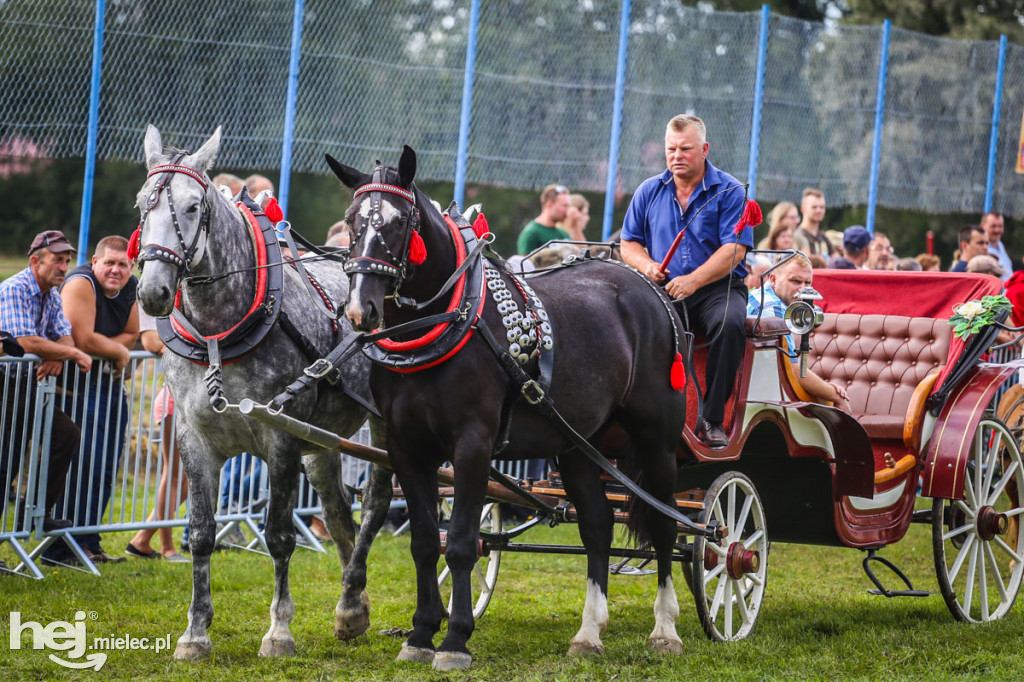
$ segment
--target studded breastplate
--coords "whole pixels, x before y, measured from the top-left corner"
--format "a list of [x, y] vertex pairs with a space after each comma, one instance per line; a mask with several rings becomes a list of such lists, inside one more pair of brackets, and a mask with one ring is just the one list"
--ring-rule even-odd
[[543, 303], [529, 284], [522, 279], [510, 274], [515, 285], [519, 289], [524, 301], [524, 312], [503, 279], [498, 269], [488, 262], [485, 272], [488, 288], [501, 316], [508, 343], [508, 353], [521, 365], [540, 355], [541, 350], [549, 351], [553, 348], [552, 331]]

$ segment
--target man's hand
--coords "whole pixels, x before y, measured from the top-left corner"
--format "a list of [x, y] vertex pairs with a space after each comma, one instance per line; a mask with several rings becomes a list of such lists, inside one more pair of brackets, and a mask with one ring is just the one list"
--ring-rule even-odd
[[665, 287], [666, 292], [672, 299], [677, 300], [685, 298], [693, 294], [699, 288], [699, 284], [696, 279], [692, 275], [683, 275], [672, 279]]
[[130, 362], [130, 357], [128, 349], [118, 344], [117, 348], [119, 349], [116, 357], [112, 359], [112, 364], [115, 374], [120, 374]]
[[643, 274], [656, 283], [662, 283], [666, 278], [666, 274], [660, 270], [660, 264], [652, 261], [644, 267]]
[[49, 376], [57, 376], [61, 373], [63, 366], [63, 362], [59, 360], [44, 360], [36, 367], [36, 377], [37, 381], [41, 381]]
[[841, 386], [833, 382], [827, 382], [830, 387], [836, 392], [836, 398], [832, 401], [835, 407], [844, 411], [849, 412], [850, 410], [848, 400], [849, 402], [849, 397], [847, 391]]
[[81, 372], [84, 373], [88, 372], [92, 368], [93, 361], [92, 357], [76, 348], [72, 352], [71, 358], [78, 367]]

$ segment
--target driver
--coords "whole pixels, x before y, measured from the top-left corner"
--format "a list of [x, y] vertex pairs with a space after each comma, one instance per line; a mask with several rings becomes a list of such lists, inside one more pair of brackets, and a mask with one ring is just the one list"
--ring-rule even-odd
[[[723, 425], [725, 406], [732, 391], [745, 348], [745, 307], [746, 297], [744, 257], [753, 244], [753, 228], [745, 227], [737, 236], [733, 231], [744, 212], [744, 185], [706, 160], [709, 148], [704, 121], [693, 115], [678, 115], [669, 121], [665, 135], [666, 171], [643, 182], [632, 198], [623, 223], [621, 246], [622, 259], [655, 282], [664, 284], [666, 293], [674, 299], [685, 299], [685, 312], [704, 332], [707, 340], [705, 410], [703, 421], [698, 426], [698, 434], [711, 448], [722, 448], [729, 444]], [[676, 236], [685, 227], [686, 231], [665, 273], [660, 271], [660, 261], [666, 257]]]
[[[792, 303], [800, 290], [812, 285], [813, 271], [810, 261], [803, 255], [798, 254], [768, 275], [768, 283], [762, 288], [750, 292], [747, 307], [747, 314], [752, 316], [760, 314], [764, 317], [784, 317], [787, 306]], [[831, 402], [837, 408], [849, 412], [848, 395], [844, 388], [834, 383], [825, 381], [808, 369], [805, 377], [800, 377], [798, 368], [794, 366], [794, 375], [801, 388], [817, 403]], [[790, 352], [795, 352], [796, 347], [792, 333], [786, 336]], [[790, 359], [794, 365], [799, 365], [799, 356]]]

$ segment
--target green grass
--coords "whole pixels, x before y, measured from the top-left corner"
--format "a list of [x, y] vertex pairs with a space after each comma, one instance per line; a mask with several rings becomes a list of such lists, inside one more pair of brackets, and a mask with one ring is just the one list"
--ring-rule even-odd
[[[241, 552], [216, 555], [213, 561], [213, 655], [201, 663], [175, 663], [168, 652], [112, 651], [102, 673], [105, 677], [175, 679], [226, 678], [257, 679], [445, 680], [836, 679], [1022, 679], [1024, 659], [1020, 652], [1024, 623], [1019, 608], [1002, 621], [979, 627], [954, 622], [940, 597], [889, 599], [866, 594], [869, 584], [859, 567], [864, 555], [856, 550], [788, 545], [773, 546], [767, 594], [757, 630], [745, 641], [726, 644], [707, 641], [701, 629], [692, 602], [677, 571], [681, 610], [678, 628], [685, 654], [667, 658], [646, 653], [645, 640], [653, 625], [652, 608], [656, 584], [653, 576], [612, 576], [610, 583], [610, 625], [604, 635], [605, 655], [577, 660], [566, 657], [567, 645], [579, 626], [585, 582], [583, 557], [504, 554], [496, 594], [469, 644], [475, 658], [470, 672], [445, 675], [421, 666], [395, 662], [402, 640], [378, 633], [387, 627], [409, 627], [414, 603], [413, 572], [407, 537], [382, 536], [376, 543], [370, 563], [371, 631], [353, 642], [337, 642], [332, 635], [334, 605], [339, 595], [337, 557], [298, 549], [292, 562], [292, 590], [297, 612], [292, 628], [298, 646], [295, 658], [264, 660], [255, 655], [269, 623], [273, 565], [267, 557]], [[48, 569], [44, 581], [0, 576], [0, 667], [10, 679], [85, 679], [95, 672], [68, 671], [49, 661], [44, 650], [8, 650], [9, 611], [21, 610], [23, 621], [73, 620], [76, 609], [96, 613], [96, 620], [88, 622], [88, 637], [116, 634], [177, 639], [185, 626], [192, 577], [189, 566], [132, 560], [102, 569], [102, 579], [72, 571]], [[922, 588], [935, 590], [928, 528], [915, 526], [906, 540], [883, 551]], [[532, 530], [523, 541], [575, 543], [577, 538], [574, 526]], [[120, 553], [130, 534], [116, 534], [104, 539], [108, 552]], [[0, 553], [9, 563], [14, 555], [4, 546]]]

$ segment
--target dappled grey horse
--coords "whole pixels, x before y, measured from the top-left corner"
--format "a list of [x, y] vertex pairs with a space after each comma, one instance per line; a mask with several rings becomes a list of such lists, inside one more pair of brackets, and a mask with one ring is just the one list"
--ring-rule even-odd
[[[220, 471], [225, 460], [246, 450], [268, 463], [271, 489], [264, 536], [276, 568], [270, 627], [261, 644], [260, 655], [275, 656], [295, 653], [289, 626], [295, 612], [289, 589], [288, 566], [297, 539], [292, 519], [301, 463], [323, 502], [325, 520], [344, 568], [343, 591], [336, 608], [335, 634], [340, 640], [359, 636], [369, 627], [369, 606], [365, 591], [367, 557], [372, 540], [383, 523], [391, 496], [390, 472], [373, 466], [363, 501], [362, 525], [356, 546], [350, 504], [341, 479], [339, 457], [295, 437], [242, 416], [228, 404], [246, 398], [267, 404], [314, 360], [333, 349], [341, 335], [351, 331], [343, 318], [336, 325], [316, 308], [338, 306], [347, 297], [347, 279], [339, 263], [311, 260], [305, 265], [323, 300], [314, 301], [293, 264], [281, 264], [280, 247], [265, 218], [262, 231], [251, 210], [239, 208], [212, 186], [207, 173], [220, 146], [220, 129], [193, 154], [162, 147], [160, 131], [149, 125], [145, 138], [145, 158], [150, 173], [137, 198], [142, 218], [137, 246], [142, 273], [138, 291], [139, 304], [151, 315], [170, 318], [160, 320], [160, 332], [171, 351], [164, 355], [165, 378], [175, 398], [178, 444], [193, 493], [190, 524], [193, 559], [193, 590], [188, 627], [177, 643], [174, 658], [196, 660], [212, 650], [207, 631], [213, 616], [210, 588], [210, 557], [215, 547], [217, 491]], [[320, 381], [287, 403], [286, 414], [348, 437], [367, 420], [369, 363], [361, 354], [342, 366], [333, 386]], [[384, 439], [378, 422], [372, 424], [375, 443]]]

